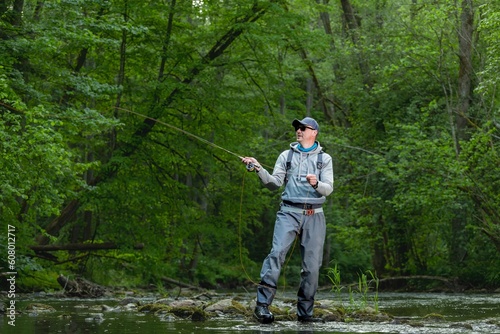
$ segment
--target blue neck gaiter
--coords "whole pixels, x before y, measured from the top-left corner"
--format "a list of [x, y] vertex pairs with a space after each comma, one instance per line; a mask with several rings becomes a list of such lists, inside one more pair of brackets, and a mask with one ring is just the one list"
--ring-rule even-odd
[[298, 144], [297, 149], [302, 152], [309, 152], [317, 148], [318, 145], [316, 141], [311, 147], [307, 148], [302, 147], [301, 144]]

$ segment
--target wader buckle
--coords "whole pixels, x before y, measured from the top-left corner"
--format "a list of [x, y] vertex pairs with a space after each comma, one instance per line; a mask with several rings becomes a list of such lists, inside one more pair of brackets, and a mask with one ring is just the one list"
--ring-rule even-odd
[[315, 211], [314, 209], [307, 209], [309, 210], [304, 210], [303, 214], [307, 216], [309, 216], [314, 215]]

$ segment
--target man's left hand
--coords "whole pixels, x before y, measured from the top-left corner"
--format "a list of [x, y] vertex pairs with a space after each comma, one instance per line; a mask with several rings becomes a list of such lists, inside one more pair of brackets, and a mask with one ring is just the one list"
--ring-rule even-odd
[[307, 176], [306, 174], [306, 179], [309, 183], [312, 187], [316, 186], [318, 182], [317, 178], [315, 174], [308, 174]]

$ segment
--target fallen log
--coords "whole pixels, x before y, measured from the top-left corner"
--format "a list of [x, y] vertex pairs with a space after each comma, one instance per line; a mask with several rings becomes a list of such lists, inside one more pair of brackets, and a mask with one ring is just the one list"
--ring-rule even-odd
[[73, 281], [61, 274], [57, 279], [57, 281], [63, 288], [65, 294], [69, 296], [79, 297], [86, 298], [93, 298], [105, 296], [107, 289], [101, 286], [91, 282], [77, 276]]
[[[103, 243], [74, 243], [59, 245], [35, 245], [29, 246], [30, 249], [36, 252], [58, 251], [62, 250], [67, 251], [80, 251], [103, 250], [117, 249], [120, 247], [114, 243], [110, 242]], [[144, 243], [139, 243], [133, 246], [134, 249], [139, 250], [144, 248]]]

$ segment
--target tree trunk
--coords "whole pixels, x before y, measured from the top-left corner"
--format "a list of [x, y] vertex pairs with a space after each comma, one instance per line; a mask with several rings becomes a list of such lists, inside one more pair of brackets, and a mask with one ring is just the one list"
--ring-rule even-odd
[[[320, 20], [323, 26], [325, 33], [329, 35], [329, 36], [333, 36], [333, 32], [331, 28], [331, 23], [329, 14], [327, 11], [323, 11], [321, 12], [320, 13]], [[328, 5], [329, 1], [330, 0], [323, 0], [323, 5]], [[319, 0], [317, 0], [317, 3], [319, 4], [322, 2]], [[331, 41], [333, 44], [333, 39]]]
[[341, 4], [346, 24], [347, 28], [347, 31], [352, 40], [354, 44], [357, 44], [358, 39], [358, 35], [357, 35], [359, 27], [360, 27], [360, 23], [357, 19], [353, 8], [352, 5], [349, 0], [341, 0]]
[[306, 97], [307, 95], [306, 102], [306, 115], [311, 116], [311, 112], [313, 108], [314, 95], [314, 91], [312, 79], [310, 77], [306, 79]]
[[8, 9], [8, 7], [9, 5], [7, 0], [0, 0], [0, 19], [1, 17], [3, 22], [3, 15], [5, 14]]
[[[123, 88], [125, 80], [126, 56], [127, 44], [127, 40], [128, 34], [127, 29], [123, 28], [122, 31], [122, 35], [120, 47], [120, 54], [119, 69], [117, 77], [117, 86]], [[111, 157], [114, 150], [116, 149], [117, 137], [116, 129], [114, 127], [109, 134], [109, 140], [108, 147], [109, 151], [108, 155], [105, 159], [104, 163], [107, 163]], [[121, 100], [123, 93], [123, 89], [120, 89], [117, 94], [116, 100], [115, 102], [114, 117], [119, 119], [119, 110], [121, 107]], [[129, 15], [128, 12], [128, 2], [129, 1], [125, 0], [124, 5], [124, 12], [122, 13], [124, 22], [127, 23]]]
[[462, 0], [462, 10], [460, 18], [461, 24], [458, 34], [459, 48], [459, 65], [458, 88], [458, 98], [456, 124], [458, 140], [462, 140], [465, 139], [468, 114], [472, 97], [472, 76], [473, 72], [472, 61], [472, 51], [473, 21], [473, 17], [474, 13], [472, 0]]
[[[326, 103], [327, 100], [322, 91], [320, 83], [315, 70], [313, 66], [313, 62], [309, 59], [307, 54], [304, 48], [300, 45], [298, 45], [298, 52], [307, 68], [310, 75], [309, 81], [313, 82], [317, 93], [319, 102], [321, 109], [325, 115], [328, 115], [328, 109]], [[312, 92], [308, 91], [308, 95]], [[311, 89], [312, 91], [312, 86]]]
[[162, 51], [160, 67], [158, 78], [159, 81], [163, 80], [164, 71], [171, 37], [174, 17], [174, 12], [176, 4], [176, 0], [171, 0], [170, 5], [170, 9], [168, 18], [166, 34], [165, 36], [165, 40], [162, 47]]
[[[80, 202], [77, 200], [73, 200], [67, 204], [65, 208], [61, 212], [61, 214], [52, 221], [45, 229], [46, 234], [54, 235], [59, 232], [59, 230], [69, 222], [73, 220], [80, 205]], [[38, 244], [43, 245], [47, 244], [51, 240], [44, 234], [40, 234], [35, 238]]]
[[363, 85], [369, 89], [374, 85], [370, 77], [370, 69], [363, 53], [360, 49], [359, 36], [360, 32], [361, 22], [356, 15], [353, 6], [349, 0], [341, 0], [341, 3], [346, 25], [347, 34], [350, 36], [354, 46], [358, 48], [356, 55], [360, 72], [363, 78]]
[[376, 274], [380, 275], [386, 272], [386, 267], [387, 263], [386, 258], [386, 253], [389, 246], [386, 241], [386, 237], [384, 234], [385, 227], [384, 226], [384, 221], [382, 215], [378, 215], [375, 226], [374, 231], [379, 231], [375, 235], [375, 239], [374, 243], [372, 247], [372, 265]]
[[[336, 96], [334, 91], [330, 93], [326, 93], [325, 97], [328, 102], [324, 111], [326, 118], [330, 120], [335, 124], [346, 127], [350, 127], [350, 123], [347, 119], [347, 114], [344, 108], [342, 108], [342, 104]], [[319, 18], [326, 34], [330, 37], [330, 48], [332, 52], [335, 50], [335, 41], [333, 37], [333, 32], [331, 26], [331, 21], [329, 13], [325, 11], [320, 13]], [[338, 67], [338, 65], [334, 63], [332, 67], [333, 77], [340, 77], [336, 74]], [[321, 3], [323, 1], [323, 5], [328, 6], [329, 0], [317, 0], [317, 3]]]
[[[455, 143], [458, 155], [460, 152], [460, 141], [466, 139], [467, 120], [472, 96], [472, 75], [473, 71], [472, 64], [472, 47], [473, 25], [473, 5], [472, 0], [462, 0], [462, 10], [460, 18], [460, 28], [458, 32], [459, 50], [458, 54], [459, 58], [458, 89], [458, 100], [456, 110], [456, 136]], [[455, 216], [452, 221], [451, 232], [452, 230], [452, 240], [450, 252], [451, 261], [455, 263], [459, 263], [463, 260], [466, 253], [464, 242], [466, 230], [467, 218], [466, 206], [465, 204], [455, 211]]]
[[40, 16], [44, 6], [44, 0], [38, 0], [36, 4], [35, 10], [34, 13], [34, 19], [37, 23], [40, 19]]
[[12, 23], [13, 26], [18, 27], [22, 26], [22, 18], [24, 6], [24, 0], [14, 0], [13, 7], [13, 14], [14, 12]]

